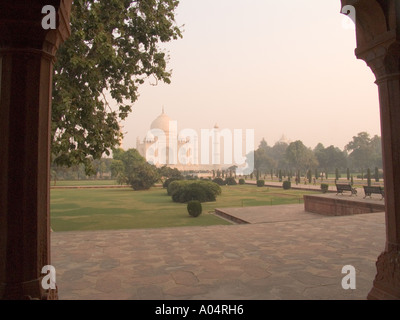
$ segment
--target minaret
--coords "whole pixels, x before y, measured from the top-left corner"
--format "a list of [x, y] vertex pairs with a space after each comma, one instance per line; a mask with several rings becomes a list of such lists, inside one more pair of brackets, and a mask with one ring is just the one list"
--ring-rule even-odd
[[212, 160], [212, 164], [215, 165], [219, 165], [221, 164], [220, 153], [220, 139], [219, 128], [217, 124], [216, 123], [213, 130], [214, 132], [213, 151]]

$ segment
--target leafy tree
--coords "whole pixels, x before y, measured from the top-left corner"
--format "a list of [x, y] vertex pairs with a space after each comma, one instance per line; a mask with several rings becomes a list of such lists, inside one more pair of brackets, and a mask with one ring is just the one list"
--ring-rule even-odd
[[275, 162], [275, 168], [289, 167], [288, 166], [288, 164], [286, 156], [286, 151], [288, 147], [288, 144], [284, 142], [277, 142], [271, 149], [269, 155]]
[[[52, 156], [56, 164], [71, 166], [84, 162], [87, 172], [93, 172], [91, 159], [99, 159], [104, 153], [109, 155], [111, 148], [118, 145], [122, 135], [119, 124], [132, 111], [132, 105], [138, 98], [138, 87], [148, 79], [153, 78], [155, 83], [159, 81], [170, 83], [171, 71], [167, 70], [168, 54], [158, 45], [182, 37], [181, 31], [175, 21], [175, 11], [180, 1], [173, 0], [75, 0], [71, 14], [71, 26], [72, 34], [58, 51], [54, 77], [52, 111]], [[115, 110], [110, 107], [111, 100], [116, 104]]]
[[325, 170], [333, 171], [336, 168], [346, 168], [347, 164], [347, 156], [346, 152], [342, 151], [338, 148], [332, 145], [326, 148], [320, 143], [313, 150], [315, 156], [318, 161], [320, 168], [325, 168]]
[[265, 138], [262, 138], [262, 139], [259, 145], [258, 149], [259, 149], [263, 150], [267, 152], [270, 151], [271, 148], [270, 148], [265, 140]]
[[113, 178], [116, 178], [118, 184], [123, 185], [121, 184], [126, 184], [127, 182], [125, 178], [124, 171], [124, 165], [122, 161], [120, 160], [113, 160], [111, 166], [111, 173]]
[[375, 181], [378, 182], [379, 182], [379, 172], [378, 167], [375, 167]]
[[362, 132], [352, 138], [354, 139], [348, 143], [345, 148], [349, 153], [349, 159], [351, 164], [353, 168], [365, 168], [379, 166], [377, 167], [382, 168], [381, 138], [375, 135], [372, 139], [367, 132]]
[[266, 150], [262, 148], [258, 148], [254, 153], [254, 166], [255, 170], [266, 172], [268, 170], [274, 167], [275, 167], [276, 163], [268, 154]]
[[171, 178], [182, 179], [184, 178], [181, 172], [176, 168], [171, 168], [165, 165], [157, 169], [160, 178], [164, 178], [168, 179]]
[[313, 171], [309, 170], [307, 172], [307, 178], [309, 182], [310, 184], [312, 180], [312, 172]]
[[306, 170], [310, 168], [314, 168], [318, 166], [318, 162], [311, 149], [307, 148], [302, 141], [298, 140], [289, 144], [286, 150], [286, 158], [289, 164], [292, 168], [296, 168], [298, 170]]
[[136, 149], [130, 149], [126, 151], [117, 155], [117, 159], [114, 154], [114, 160], [120, 160], [123, 164], [123, 175], [121, 179], [131, 186], [135, 190], [146, 190], [153, 186], [155, 182], [159, 181], [159, 176], [157, 170], [155, 166], [148, 163], [139, 153]]

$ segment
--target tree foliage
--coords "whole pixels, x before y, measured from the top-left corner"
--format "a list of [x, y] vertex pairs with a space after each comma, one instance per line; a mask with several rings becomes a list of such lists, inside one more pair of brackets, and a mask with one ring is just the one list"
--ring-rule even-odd
[[[173, 0], [75, 0], [71, 14], [71, 36], [57, 52], [53, 90], [52, 131], [52, 156], [56, 164], [69, 166], [84, 163], [89, 173], [92, 169], [90, 159], [98, 159], [105, 153], [109, 155], [110, 149], [118, 145], [121, 137], [119, 122], [127, 117], [132, 110], [132, 105], [138, 98], [138, 87], [152, 76], [155, 82], [162, 81], [170, 84], [171, 71], [167, 70], [168, 54], [158, 45], [181, 37], [181, 31], [175, 21], [175, 11], [180, 1]], [[111, 100], [116, 107], [111, 107]]]
[[353, 168], [362, 168], [375, 167], [382, 168], [382, 159], [381, 142], [381, 138], [376, 135], [371, 138], [367, 132], [362, 132], [352, 138], [354, 139], [348, 143], [345, 148], [349, 153], [349, 162]]
[[310, 168], [314, 168], [319, 164], [313, 153], [311, 149], [307, 148], [299, 139], [297, 141], [290, 143], [286, 150], [286, 158], [290, 166], [298, 170], [306, 170]]
[[344, 169], [347, 165], [347, 155], [345, 151], [342, 151], [338, 148], [332, 145], [326, 148], [320, 143], [314, 149], [314, 154], [318, 162], [318, 166], [322, 169], [332, 171], [338, 168]]
[[159, 175], [155, 166], [148, 163], [139, 153], [136, 149], [131, 149], [124, 151], [120, 149], [119, 151], [114, 154], [114, 159], [118, 161], [118, 166], [120, 166], [122, 162], [122, 167], [123, 172], [120, 176], [121, 181], [131, 186], [135, 190], [146, 190], [153, 186], [159, 179]]

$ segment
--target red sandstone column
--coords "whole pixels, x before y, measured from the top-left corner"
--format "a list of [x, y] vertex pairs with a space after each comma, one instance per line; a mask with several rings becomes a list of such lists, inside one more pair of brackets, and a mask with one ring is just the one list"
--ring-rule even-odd
[[[400, 299], [400, 69], [396, 68], [397, 72], [378, 78], [377, 82], [379, 89], [383, 155], [383, 162], [385, 177], [385, 200], [386, 222], [386, 233], [387, 237], [385, 249], [378, 258], [376, 265], [377, 269], [377, 273], [372, 290], [367, 297], [370, 299]], [[400, 63], [400, 53], [396, 58]]]
[[[43, 266], [50, 264], [49, 201], [49, 159], [52, 81], [54, 56], [58, 47], [69, 35], [69, 16], [72, 0], [58, 1], [15, 1], [0, 0], [0, 299], [44, 299], [57, 297], [56, 290], [45, 291], [41, 284]], [[57, 30], [44, 30], [41, 26], [43, 5], [53, 5], [57, 12]]]
[[396, 0], [387, 0], [383, 1], [373, 0], [342, 0], [342, 7], [346, 5], [354, 6], [356, 15], [356, 25], [357, 45], [356, 54], [357, 58], [364, 60], [374, 73], [379, 90], [384, 175], [385, 191], [386, 244], [385, 249], [378, 258], [376, 265], [377, 274], [367, 299], [400, 299], [400, 39], [400, 2]]

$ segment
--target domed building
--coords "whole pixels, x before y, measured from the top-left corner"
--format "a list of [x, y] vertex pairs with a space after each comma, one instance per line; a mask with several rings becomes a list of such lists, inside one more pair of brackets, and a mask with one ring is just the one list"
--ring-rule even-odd
[[165, 112], [163, 106], [162, 111], [162, 112], [151, 124], [150, 129], [160, 129], [164, 131], [167, 136], [169, 136], [170, 130], [170, 123], [171, 119], [170, 118]]
[[286, 144], [288, 145], [292, 142], [288, 139], [287, 138], [285, 134], [282, 134], [281, 138], [275, 143], [278, 144]]
[[[136, 149], [148, 162], [160, 167], [164, 165], [181, 170], [208, 170], [219, 169], [222, 165], [199, 165], [200, 154], [199, 137], [195, 134], [191, 134], [186, 131], [181, 131], [178, 135], [177, 121], [172, 120], [165, 112], [163, 107], [161, 114], [156, 118], [152, 122], [149, 130], [142, 141], [138, 137], [136, 141]], [[211, 130], [214, 134], [213, 145], [210, 145], [210, 155], [213, 151], [213, 159], [220, 159], [220, 151], [221, 145], [218, 133], [219, 129], [217, 125]], [[184, 164], [178, 159], [185, 159]]]

